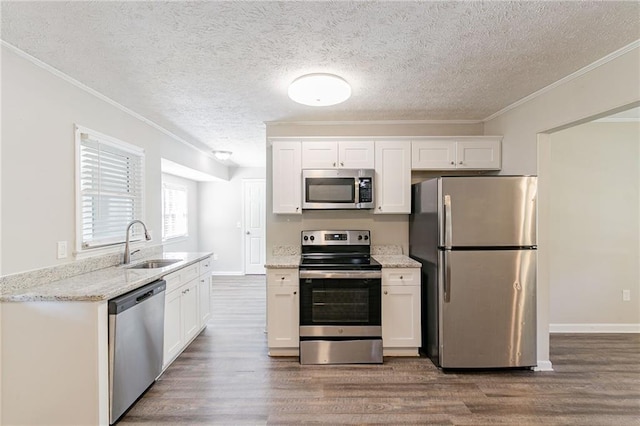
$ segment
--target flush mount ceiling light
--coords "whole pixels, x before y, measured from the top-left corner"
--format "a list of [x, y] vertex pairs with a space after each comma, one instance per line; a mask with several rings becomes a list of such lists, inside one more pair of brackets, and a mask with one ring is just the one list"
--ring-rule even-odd
[[293, 81], [290, 85], [288, 91], [289, 97], [296, 102], [306, 105], [313, 106], [328, 106], [338, 104], [347, 100], [351, 95], [351, 87], [345, 80], [338, 76], [332, 74], [322, 73], [314, 73], [301, 76]]
[[232, 152], [228, 151], [213, 151], [214, 154], [217, 159], [220, 160], [224, 161], [229, 159], [232, 154]]

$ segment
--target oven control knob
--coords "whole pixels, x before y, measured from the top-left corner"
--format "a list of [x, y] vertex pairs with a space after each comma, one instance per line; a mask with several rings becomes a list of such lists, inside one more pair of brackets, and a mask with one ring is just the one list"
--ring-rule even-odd
[[315, 237], [313, 236], [311, 236], [310, 239], [312, 241], [314, 241]]
[[310, 238], [308, 236], [304, 236], [303, 239], [305, 241], [306, 241]]
[[363, 236], [362, 235], [358, 235], [358, 240], [362, 240], [363, 238]]
[[364, 236], [365, 241], [369, 239], [369, 236], [367, 235]]

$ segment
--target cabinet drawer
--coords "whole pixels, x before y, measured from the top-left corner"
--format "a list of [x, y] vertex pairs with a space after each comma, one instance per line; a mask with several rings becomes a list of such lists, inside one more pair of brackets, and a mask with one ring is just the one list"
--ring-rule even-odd
[[209, 258], [204, 259], [199, 262], [200, 268], [200, 275], [203, 275], [211, 272], [213, 268], [213, 265], [211, 257], [207, 257]]
[[198, 262], [194, 264], [190, 265], [169, 274], [162, 278], [167, 282], [167, 287], [166, 291], [168, 293], [193, 279], [198, 277], [200, 269]]
[[267, 282], [268, 286], [299, 286], [298, 269], [279, 269], [277, 270], [272, 270], [268, 271], [267, 276]]
[[416, 268], [382, 268], [382, 285], [411, 286], [416, 286], [420, 285], [420, 269]]

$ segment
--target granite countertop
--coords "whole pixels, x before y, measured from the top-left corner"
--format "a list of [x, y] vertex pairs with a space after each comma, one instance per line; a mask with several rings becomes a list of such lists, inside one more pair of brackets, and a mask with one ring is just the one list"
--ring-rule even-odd
[[[212, 253], [204, 252], [169, 252], [152, 255], [146, 258], [138, 259], [126, 266], [121, 265], [101, 269], [64, 279], [43, 284], [28, 288], [14, 290], [0, 296], [0, 301], [5, 302], [60, 301], [105, 301], [145, 285], [170, 273], [211, 256]], [[163, 268], [143, 269], [129, 269], [134, 265], [150, 259], [179, 259], [181, 260]]]
[[282, 255], [274, 256], [265, 264], [265, 268], [269, 269], [280, 268], [298, 268], [301, 260], [301, 256], [299, 255]]
[[381, 264], [383, 268], [421, 268], [421, 263], [405, 255], [398, 254], [390, 255], [380, 255], [376, 254], [371, 256]]

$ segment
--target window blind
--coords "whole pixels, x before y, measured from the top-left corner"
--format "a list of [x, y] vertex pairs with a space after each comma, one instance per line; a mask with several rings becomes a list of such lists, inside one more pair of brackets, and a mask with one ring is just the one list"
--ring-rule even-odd
[[167, 239], [184, 236], [188, 236], [188, 225], [187, 220], [188, 216], [187, 191], [187, 187], [163, 183], [163, 239]]
[[[130, 220], [143, 218], [143, 178], [144, 152], [138, 148], [121, 142], [115, 143], [102, 137], [90, 133], [80, 132], [79, 163], [80, 210], [82, 248], [92, 248], [125, 242], [125, 231]], [[143, 232], [142, 228], [137, 226], [132, 227], [131, 240], [141, 239]]]

